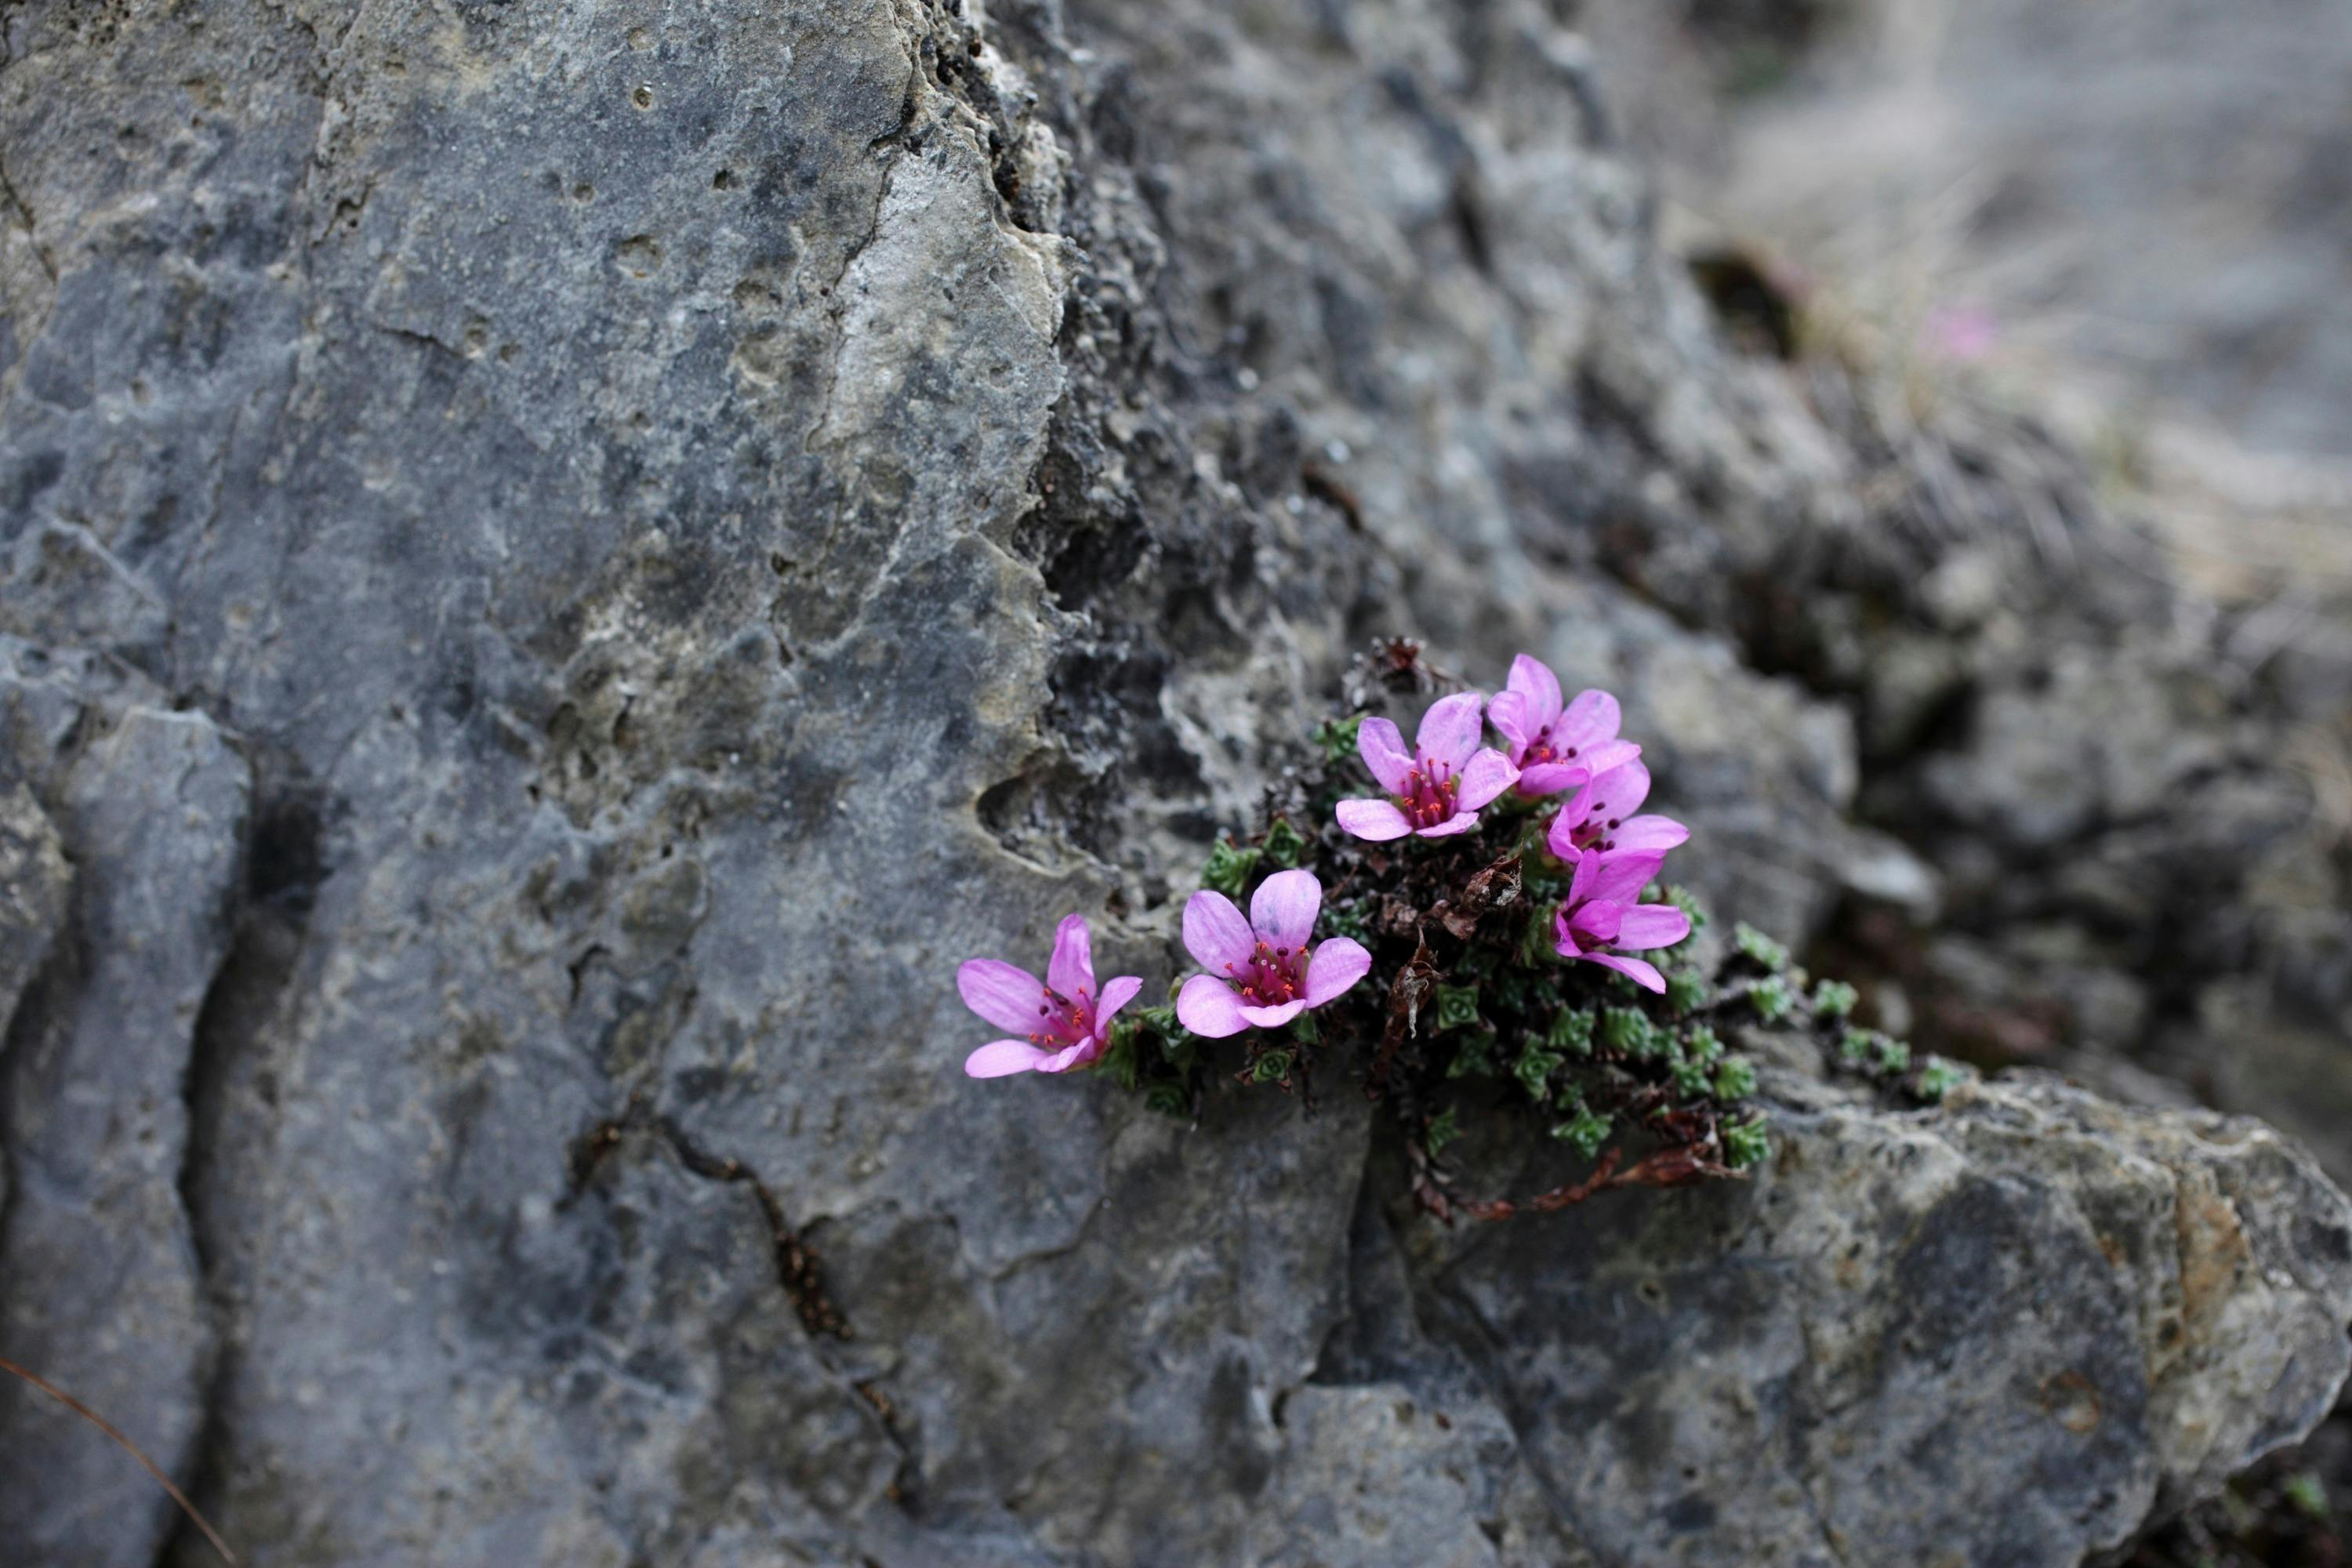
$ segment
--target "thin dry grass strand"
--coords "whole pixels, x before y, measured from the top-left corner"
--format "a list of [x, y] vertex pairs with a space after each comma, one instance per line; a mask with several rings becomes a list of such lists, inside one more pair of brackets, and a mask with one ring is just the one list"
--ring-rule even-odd
[[102, 1431], [150, 1472], [224, 1560], [234, 1567], [237, 1560], [220, 1536], [173, 1481], [123, 1433], [84, 1404], [40, 1376], [0, 1356], [0, 1368], [42, 1391]]

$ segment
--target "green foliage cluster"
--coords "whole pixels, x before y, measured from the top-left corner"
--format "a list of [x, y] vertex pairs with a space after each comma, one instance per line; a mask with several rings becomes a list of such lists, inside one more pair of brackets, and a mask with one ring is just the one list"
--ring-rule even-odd
[[1685, 889], [1654, 885], [1643, 900], [1671, 901], [1690, 916], [1694, 935], [1675, 949], [1647, 954], [1664, 973], [1661, 997], [1601, 967], [1566, 961], [1556, 951], [1552, 919], [1567, 894], [1572, 870], [1549, 856], [1542, 830], [1550, 802], [1496, 801], [1473, 834], [1375, 844], [1349, 837], [1332, 819], [1338, 799], [1367, 792], [1355, 748], [1361, 720], [1381, 702], [1376, 688], [1417, 678], [1387, 664], [1366, 681], [1367, 708], [1318, 727], [1311, 754], [1270, 797], [1265, 826], [1249, 838], [1221, 837], [1202, 868], [1200, 883], [1244, 905], [1265, 877], [1293, 867], [1312, 870], [1325, 889], [1316, 941], [1343, 934], [1365, 944], [1374, 961], [1365, 982], [1284, 1030], [1205, 1042], [1188, 1034], [1168, 1006], [1134, 1010], [1115, 1026], [1103, 1069], [1168, 1113], [1196, 1116], [1213, 1079], [1277, 1087], [1309, 1102], [1337, 1081], [1380, 1102], [1406, 1135], [1423, 1202], [1437, 1212], [1513, 1213], [1524, 1205], [1463, 1200], [1453, 1161], [1515, 1117], [1532, 1118], [1559, 1144], [1599, 1166], [1583, 1189], [1568, 1184], [1546, 1197], [1578, 1202], [1595, 1184], [1665, 1185], [1737, 1173], [1769, 1159], [1771, 1148], [1755, 1065], [1735, 1047], [1755, 1029], [1815, 1031], [1833, 1063], [1933, 1103], [1965, 1080], [1967, 1070], [1933, 1058], [1915, 1068], [1907, 1046], [1848, 1023], [1862, 1000], [1855, 987], [1830, 978], [1811, 983], [1784, 944], [1744, 922], [1734, 925], [1717, 962], [1702, 961], [1706, 913]]

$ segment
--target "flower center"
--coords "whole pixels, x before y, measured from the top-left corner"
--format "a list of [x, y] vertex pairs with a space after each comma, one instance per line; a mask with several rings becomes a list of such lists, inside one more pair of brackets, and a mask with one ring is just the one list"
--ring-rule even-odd
[[1580, 749], [1575, 746], [1555, 747], [1551, 727], [1548, 726], [1526, 747], [1521, 766], [1532, 766], [1576, 760]]
[[1299, 999], [1304, 994], [1304, 948], [1275, 947], [1259, 940], [1248, 963], [1240, 968], [1229, 963], [1225, 967], [1244, 1005], [1262, 1007], [1278, 1006]]
[[1570, 842], [1580, 851], [1608, 851], [1616, 847], [1612, 832], [1622, 826], [1621, 818], [1604, 816], [1606, 802], [1596, 800], [1590, 804], [1584, 819], [1570, 831]]
[[1448, 821], [1457, 814], [1456, 798], [1459, 793], [1459, 780], [1453, 773], [1450, 765], [1441, 762], [1425, 762], [1410, 772], [1404, 795], [1400, 801], [1401, 809], [1415, 828], [1425, 828]]
[[1081, 985], [1075, 999], [1066, 997], [1049, 988], [1044, 988], [1045, 1001], [1040, 1003], [1038, 1026], [1027, 1037], [1031, 1044], [1041, 1047], [1074, 1045], [1092, 1037], [1095, 1032], [1093, 1001]]

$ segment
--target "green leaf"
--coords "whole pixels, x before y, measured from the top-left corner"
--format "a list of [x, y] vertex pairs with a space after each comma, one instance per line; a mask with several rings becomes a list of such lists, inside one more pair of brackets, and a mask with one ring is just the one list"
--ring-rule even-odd
[[1635, 1059], [1653, 1059], [1664, 1055], [1669, 1043], [1667, 1037], [1654, 1027], [1646, 1014], [1636, 1006], [1614, 1006], [1602, 1010], [1600, 1026], [1600, 1036], [1603, 1044]]
[[1424, 1143], [1428, 1153], [1434, 1157], [1459, 1136], [1455, 1108], [1450, 1106], [1427, 1122], [1424, 1136]]
[[1689, 1014], [1703, 1005], [1706, 994], [1706, 986], [1704, 977], [1694, 968], [1683, 967], [1667, 975], [1665, 995], [1669, 1006], [1677, 1014]]
[[1590, 1010], [1563, 1009], [1553, 1016], [1546, 1036], [1546, 1044], [1553, 1050], [1565, 1055], [1591, 1057], [1597, 1020]]
[[1844, 1064], [1859, 1067], [1865, 1063], [1871, 1056], [1874, 1041], [1879, 1037], [1874, 1031], [1850, 1027], [1843, 1033], [1839, 1049], [1840, 1058]]
[[1095, 1065], [1095, 1070], [1106, 1075], [1124, 1090], [1131, 1092], [1139, 1088], [1140, 1079], [1135, 1033], [1132, 1028], [1123, 1031], [1115, 1025], [1108, 1046]]
[[1787, 982], [1776, 973], [1752, 982], [1748, 990], [1748, 1000], [1761, 1020], [1768, 1024], [1778, 1023], [1790, 1016], [1796, 1005], [1796, 998]]
[[1749, 1169], [1770, 1156], [1770, 1143], [1761, 1116], [1749, 1120], [1724, 1124], [1721, 1129], [1727, 1163], [1734, 1169]]
[[1435, 1015], [1435, 1031], [1441, 1033], [1475, 1025], [1478, 1022], [1478, 993], [1475, 987], [1440, 984], [1434, 987]]
[[1265, 857], [1277, 867], [1286, 868], [1297, 868], [1307, 845], [1307, 840], [1293, 828], [1286, 817], [1276, 816], [1265, 835], [1262, 847]]
[[1595, 1157], [1606, 1142], [1613, 1127], [1613, 1117], [1593, 1112], [1590, 1108], [1580, 1105], [1576, 1116], [1552, 1126], [1549, 1136], [1570, 1143], [1586, 1158]]
[[1719, 1059], [1724, 1052], [1723, 1044], [1710, 1026], [1700, 1025], [1692, 1028], [1685, 1037], [1684, 1045], [1691, 1058], [1702, 1064], [1710, 1066]]
[[1677, 907], [1688, 919], [1694, 934], [1706, 926], [1708, 920], [1706, 912], [1695, 895], [1685, 889], [1669, 884], [1664, 889], [1664, 900]]
[[1239, 901], [1261, 857], [1261, 850], [1239, 847], [1229, 839], [1220, 839], [1204, 864], [1201, 880], [1203, 887]]
[[1507, 1014], [1523, 1015], [1535, 1010], [1536, 994], [1524, 972], [1515, 967], [1504, 970], [1484, 983], [1498, 1006]]
[[1549, 1076], [1564, 1060], [1560, 1054], [1546, 1048], [1539, 1039], [1531, 1036], [1527, 1040], [1513, 1070], [1514, 1074], [1531, 1097], [1540, 1103], [1549, 1099]]
[[1677, 1094], [1688, 1099], [1703, 1098], [1710, 1092], [1711, 1078], [1706, 1064], [1688, 1059], [1675, 1059], [1671, 1065], [1671, 1072]]
[[1285, 1050], [1276, 1049], [1266, 1051], [1257, 1058], [1253, 1070], [1253, 1080], [1260, 1084], [1278, 1081], [1288, 1074], [1292, 1062], [1291, 1054]]
[[1926, 1058], [1918, 1076], [1916, 1090], [1918, 1099], [1932, 1103], [1938, 1103], [1954, 1089], [1969, 1080], [1973, 1075], [1968, 1068], [1931, 1054]]
[[1790, 952], [1786, 946], [1775, 941], [1744, 921], [1735, 926], [1734, 943], [1740, 953], [1769, 971], [1778, 972], [1786, 968], [1790, 962]]
[[1162, 1081], [1155, 1084], [1146, 1092], [1147, 1108], [1156, 1112], [1181, 1120], [1189, 1115], [1191, 1102], [1190, 1095], [1181, 1084]]
[[1887, 1038], [1880, 1035], [1874, 1039], [1877, 1068], [1888, 1072], [1898, 1073], [1907, 1070], [1911, 1064], [1911, 1048], [1906, 1043]]
[[1743, 1099], [1753, 1093], [1756, 1086], [1756, 1076], [1752, 1065], [1741, 1058], [1734, 1058], [1723, 1061], [1717, 1069], [1714, 1081], [1714, 1097], [1719, 1100], [1728, 1102]]
[[1822, 1016], [1834, 1019], [1847, 1017], [1858, 1003], [1859, 995], [1855, 987], [1843, 982], [1824, 979], [1816, 986], [1813, 997], [1814, 1010]]
[[1360, 712], [1338, 720], [1328, 721], [1318, 726], [1313, 733], [1313, 739], [1322, 751], [1328, 763], [1338, 763], [1356, 756], [1358, 752], [1358, 732], [1365, 715]]
[[1492, 1076], [1494, 1072], [1493, 1051], [1498, 1040], [1495, 1033], [1489, 1031], [1468, 1035], [1457, 1047], [1455, 1057], [1446, 1071], [1448, 1079], [1458, 1079], [1467, 1076]]

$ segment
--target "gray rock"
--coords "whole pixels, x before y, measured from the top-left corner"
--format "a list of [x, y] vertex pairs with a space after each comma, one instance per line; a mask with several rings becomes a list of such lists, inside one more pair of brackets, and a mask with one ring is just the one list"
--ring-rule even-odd
[[[67, 915], [73, 877], [51, 821], [22, 783], [10, 782], [0, 787], [0, 1030], [16, 1017], [19, 1001], [38, 973]], [[5, 1166], [0, 1166], [0, 1214], [5, 1214], [9, 1187]]]
[[[18, 7], [0, 67], [0, 740], [77, 867], [71, 963], [53, 960], [16, 1009], [5, 1137], [9, 1326], [187, 1481], [249, 1563], [1724, 1562], [1883, 1527], [1925, 1480], [1856, 1414], [1960, 1451], [1958, 1496], [2029, 1500], [1998, 1510], [1920, 1505], [1960, 1562], [2037, 1561], [2116, 1538], [2333, 1396], [2350, 1299], [2326, 1256], [2272, 1282], [2280, 1237], [2341, 1235], [2341, 1199], [2266, 1135], [2193, 1147], [2178, 1122], [1992, 1089], [1973, 1109], [1897, 1114], [1790, 1079], [1793, 1163], [1752, 1184], [1460, 1238], [1384, 1270], [1391, 1137], [1345, 1085], [1318, 1114], [1234, 1092], [1180, 1128], [1093, 1082], [971, 1083], [950, 973], [977, 952], [1040, 959], [1053, 921], [1093, 917], [1105, 973], [1170, 976], [1169, 936], [1214, 830], [1241, 823], [1365, 636], [1418, 629], [1485, 676], [1523, 646], [1615, 684], [1654, 746], [1661, 800], [1689, 811], [1692, 877], [1730, 916], [1822, 930], [1852, 893], [1929, 907], [1854, 812], [1870, 804], [1851, 704], [1756, 650], [1805, 552], [1843, 545], [1863, 458], [1772, 369], [1732, 357], [1658, 246], [1641, 177], [1603, 145], [1594, 67], [1539, 5], [1257, 8], [828, 1], [777, 10]], [[2123, 1409], [2160, 1263], [2089, 1264], [2084, 1191], [2153, 1203], [2209, 1176], [2262, 1263], [2202, 1297], [2228, 1328], [2147, 1372], [2130, 1418], [2101, 1415], [2105, 1491], [2018, 1467], [2037, 1378], [2074, 1369]], [[13, 1390], [0, 1521], [38, 1562], [152, 1561], [169, 1519], [121, 1456]], [[1697, 1359], [1672, 1361], [1628, 1306], [1622, 1356], [1539, 1310], [1671, 1267]], [[2064, 1267], [2005, 1265], [2001, 1300], [2039, 1303], [2048, 1331], [1990, 1336], [1974, 1290], [1936, 1249], [2002, 1237]], [[1978, 761], [1997, 784], [2074, 755], [2050, 703], [1986, 709], [2033, 755]], [[1869, 1234], [1850, 1284], [1811, 1247], [1832, 1219]]]
[[1600, 1204], [1516, 1230], [1447, 1237], [1411, 1224], [1401, 1233], [1423, 1321], [1493, 1390], [1555, 1509], [1601, 1562], [2074, 1563], [2317, 1422], [2347, 1363], [2341, 1307], [2352, 1287], [2352, 1209], [2306, 1156], [2256, 1122], [2122, 1110], [2042, 1077], [1964, 1088], [1941, 1110], [1897, 1114], [1820, 1086], [1812, 1070], [1783, 1080], [1779, 1157], [1759, 1179], [1641, 1204]]
[[66, 916], [73, 879], [53, 824], [24, 784], [12, 781], [0, 789], [0, 1018], [13, 1018], [23, 994], [37, 973]]
[[[190, 1144], [186, 1093], [201, 1006], [226, 951], [241, 864], [250, 780], [244, 762], [207, 718], [148, 707], [92, 704], [79, 712], [77, 744], [43, 786], [55, 803], [58, 830], [18, 855], [14, 832], [5, 840], [6, 909], [56, 917], [70, 885], [74, 897], [52, 959], [13, 1012], [0, 1123], [15, 1176], [0, 1236], [0, 1335], [11, 1357], [108, 1413], [162, 1466], [185, 1470], [203, 1419], [215, 1338], [180, 1184]], [[99, 1563], [151, 1560], [173, 1526], [170, 1500], [97, 1431], [28, 1389], [13, 1385], [0, 1409], [0, 1447], [44, 1458], [0, 1475], [0, 1511], [28, 1560]], [[27, 792], [17, 784], [5, 798], [47, 832]], [[21, 705], [21, 682], [0, 679], [0, 709]], [[68, 881], [59, 841], [80, 870]]]

